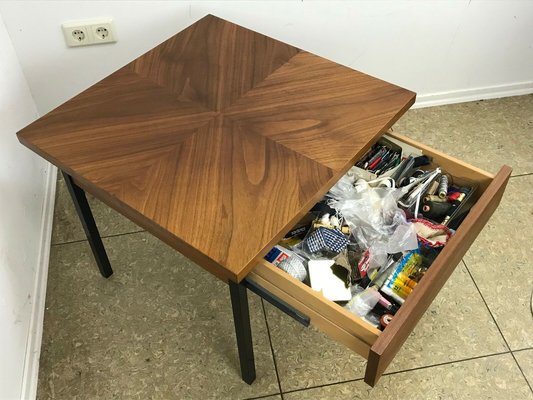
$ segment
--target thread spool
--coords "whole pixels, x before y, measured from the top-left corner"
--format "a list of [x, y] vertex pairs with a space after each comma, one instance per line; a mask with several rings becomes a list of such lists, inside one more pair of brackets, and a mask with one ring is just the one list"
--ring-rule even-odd
[[383, 329], [384, 329], [389, 325], [393, 318], [393, 315], [387, 313], [387, 314], [382, 315], [380, 319], [380, 324]]
[[438, 181], [433, 181], [430, 187], [427, 192], [428, 195], [435, 195], [438, 189], [439, 183]]
[[432, 203], [430, 202], [439, 203], [445, 203], [448, 201], [447, 198], [442, 199], [437, 195], [428, 195], [424, 197], [423, 202], [426, 203]]
[[445, 199], [447, 195], [448, 189], [448, 178], [446, 175], [442, 175], [440, 178], [438, 190], [438, 195], [441, 199]]
[[451, 207], [451, 203], [439, 201], [439, 202], [432, 201], [428, 201], [423, 205], [422, 210], [423, 215], [427, 218], [433, 219], [434, 220], [438, 220], [444, 217]]

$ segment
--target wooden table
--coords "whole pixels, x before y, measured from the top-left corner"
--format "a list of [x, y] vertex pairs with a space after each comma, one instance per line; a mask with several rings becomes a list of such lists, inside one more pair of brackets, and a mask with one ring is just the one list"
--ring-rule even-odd
[[[209, 15], [144, 54], [23, 129], [17, 134], [21, 142], [62, 170], [102, 275], [109, 278], [112, 271], [84, 193], [89, 192], [210, 272], [229, 284], [243, 379], [250, 384], [255, 375], [246, 289], [246, 277], [257, 262], [328, 190], [354, 163], [415, 101], [414, 93], [213, 16]], [[291, 307], [255, 286], [255, 291], [294, 316], [298, 314]]]

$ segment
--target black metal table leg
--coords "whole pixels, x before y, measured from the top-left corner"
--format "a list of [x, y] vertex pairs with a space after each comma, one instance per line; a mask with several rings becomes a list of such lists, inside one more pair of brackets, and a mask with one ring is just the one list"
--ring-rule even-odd
[[113, 273], [109, 260], [104, 247], [90, 208], [84, 190], [75, 184], [71, 176], [63, 171], [62, 172], [63, 176], [69, 192], [73, 201], [74, 205], [83, 227], [98, 267], [102, 276], [106, 278], [110, 277]]
[[256, 376], [253, 347], [249, 311], [247, 294], [247, 290], [244, 285], [229, 281], [229, 285], [233, 312], [234, 321], [240, 364], [242, 378], [246, 383], [250, 384], [255, 380]]

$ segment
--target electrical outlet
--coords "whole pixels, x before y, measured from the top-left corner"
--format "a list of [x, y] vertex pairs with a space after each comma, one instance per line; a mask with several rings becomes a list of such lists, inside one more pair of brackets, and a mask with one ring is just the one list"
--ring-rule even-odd
[[111, 17], [106, 19], [100, 19], [99, 21], [92, 24], [89, 27], [91, 30], [92, 35], [94, 39], [94, 44], [103, 43], [115, 42], [116, 40], [114, 28]]
[[85, 26], [75, 25], [69, 26], [63, 23], [62, 27], [64, 36], [66, 43], [69, 47], [80, 46], [88, 45], [89, 43], [88, 31]]
[[112, 18], [107, 17], [82, 20], [69, 21], [62, 23], [62, 28], [67, 46], [72, 47], [116, 42], [117, 40]]

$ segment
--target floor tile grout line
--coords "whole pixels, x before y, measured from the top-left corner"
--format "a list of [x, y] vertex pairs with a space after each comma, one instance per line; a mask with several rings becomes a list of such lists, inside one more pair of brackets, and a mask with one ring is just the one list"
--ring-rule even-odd
[[529, 176], [533, 175], [533, 173], [522, 173], [524, 174], [511, 175], [510, 178], [522, 177]]
[[278, 382], [279, 392], [280, 395], [282, 400], [284, 400], [284, 398], [279, 375], [275, 353], [272, 341], [267, 315], [265, 305], [263, 299], [261, 299], [261, 303], [267, 331], [269, 342], [270, 347], [274, 365], [275, 369], [276, 377]]
[[284, 394], [287, 394], [299, 392], [326, 387], [343, 384], [356, 382], [364, 380], [363, 376], [362, 378], [358, 378], [340, 381], [328, 383], [320, 385], [312, 386], [304, 388], [293, 389], [285, 391]]
[[471, 279], [483, 302], [500, 334], [509, 352], [511, 352], [511, 349], [501, 329], [487, 303], [469, 268], [467, 264], [464, 259], [462, 261]]
[[269, 397], [278, 396], [282, 395], [279, 393], [274, 393], [270, 394], [262, 395], [255, 397], [250, 397], [244, 398], [241, 400], [258, 400], [267, 398]]
[[486, 301], [469, 268], [464, 258], [462, 261], [467, 271], [479, 294], [489, 313], [503, 340], [511, 355], [532, 393], [533, 393], [533, 388], [527, 378], [525, 374], [512, 351], [510, 346], [494, 316]]
[[[450, 361], [412, 368], [385, 373], [381, 376], [388, 376], [393, 375], [420, 370], [432, 368], [458, 363], [466, 362], [478, 359], [491, 357], [503, 355], [511, 353], [510, 351], [505, 351], [503, 352], [494, 353]], [[303, 388], [288, 390], [284, 392], [286, 394], [313, 389], [341, 384], [363, 381], [364, 377], [352, 379], [335, 382]]]
[[508, 351], [503, 351], [501, 352], [493, 353], [489, 354], [470, 357], [453, 361], [447, 361], [430, 365], [411, 368], [403, 370], [388, 372], [390, 373], [384, 373], [383, 376], [395, 375], [400, 373], [409, 372], [443, 366], [450, 365], [450, 364], [466, 362], [484, 358], [493, 357], [508, 354], [512, 352]]
[[533, 348], [527, 348], [525, 349], [517, 350], [513, 350], [510, 352], [518, 367], [522, 374], [526, 380], [531, 391], [533, 394], [533, 388], [531, 383], [526, 376], [520, 364], [516, 358], [515, 353], [518, 353], [523, 351], [532, 350]]
[[533, 388], [526, 376], [521, 366], [518, 362], [513, 352], [511, 351], [510, 353], [513, 358], [525, 381], [529, 387], [530, 390], [533, 395]]
[[[105, 236], [101, 236], [101, 239], [112, 238], [122, 236], [130, 235], [138, 233], [146, 232], [146, 230], [138, 230], [140, 231], [127, 232], [118, 234], [114, 234]], [[52, 247], [57, 246], [71, 244], [80, 243], [86, 241], [87, 241], [86, 237], [85, 239], [82, 239], [64, 242], [51, 244]]]
[[529, 351], [533, 350], [533, 347], [525, 347], [527, 348], [523, 348], [515, 350], [511, 350], [511, 352], [516, 353], [522, 352], [525, 351]]

